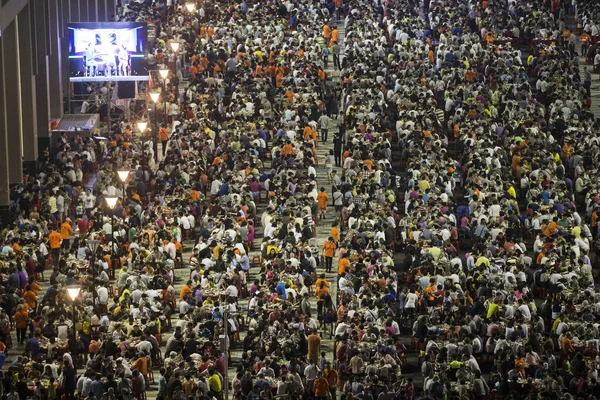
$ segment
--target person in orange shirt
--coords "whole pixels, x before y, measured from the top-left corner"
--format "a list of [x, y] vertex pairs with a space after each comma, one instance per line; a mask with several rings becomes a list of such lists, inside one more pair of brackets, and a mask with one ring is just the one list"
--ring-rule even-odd
[[331, 272], [332, 267], [332, 263], [335, 251], [337, 247], [332, 236], [330, 236], [327, 241], [323, 244], [323, 253], [325, 260], [325, 266], [326, 272]]
[[326, 399], [328, 395], [329, 391], [329, 384], [327, 380], [323, 376], [322, 370], [318, 372], [318, 376], [314, 381], [314, 387], [315, 399]]
[[585, 32], [580, 35], [581, 52], [581, 56], [586, 57], [587, 57], [587, 53], [588, 47], [591, 41], [591, 36], [587, 33]]
[[319, 68], [318, 73], [318, 75], [321, 81], [325, 81], [326, 79], [326, 75], [325, 71], [321, 68]]
[[294, 147], [292, 146], [290, 141], [287, 141], [285, 145], [282, 148], [281, 152], [282, 156], [286, 157], [291, 155], [294, 151]]
[[167, 129], [166, 124], [162, 124], [161, 129], [160, 127], [158, 134], [160, 140], [162, 144], [162, 148], [163, 158], [166, 154], [167, 144], [169, 138]]
[[61, 234], [54, 230], [49, 234], [48, 238], [51, 251], [52, 259], [54, 266], [57, 266], [58, 264], [60, 253], [61, 242], [62, 238], [61, 239]]
[[572, 344], [572, 335], [570, 332], [563, 336], [563, 337], [561, 341], [561, 350], [563, 354], [571, 354], [575, 352], [576, 350]]
[[283, 75], [280, 71], [276, 76], [275, 79], [275, 87], [279, 89], [281, 89], [283, 85]]
[[317, 307], [317, 312], [318, 320], [322, 322], [323, 320], [323, 308], [325, 300], [325, 299], [329, 293], [328, 287], [325, 284], [322, 280], [320, 285], [316, 287]]
[[22, 247], [20, 246], [18, 238], [13, 240], [12, 248], [13, 252], [19, 256], [20, 256], [22, 251]]
[[294, 99], [295, 93], [292, 91], [291, 90], [287, 90], [284, 94], [288, 101], [288, 102], [292, 103]]
[[22, 345], [23, 345], [26, 339], [26, 333], [29, 316], [23, 304], [19, 304], [17, 307], [17, 310], [14, 316], [14, 320], [17, 333], [17, 342]]
[[62, 241], [61, 244], [61, 248], [64, 250], [68, 251], [70, 248], [70, 237], [72, 230], [71, 222], [72, 222], [70, 218], [66, 218], [65, 223], [64, 221], [61, 225], [61, 233], [60, 233]]
[[340, 233], [337, 227], [339, 222], [335, 221], [333, 223], [332, 221], [332, 226], [330, 231], [330, 235], [333, 239], [333, 240], [336, 245], [339, 243], [340, 239]]
[[180, 301], [184, 300], [187, 295], [192, 293], [193, 292], [191, 288], [192, 282], [191, 280], [188, 280], [186, 284], [187, 285], [184, 285], [180, 291]]
[[192, 77], [192, 81], [194, 79], [199, 71], [197, 65], [193, 64], [192, 64], [189, 69], [189, 71]]
[[32, 289], [30, 285], [26, 285], [24, 295], [23, 293], [23, 298], [25, 302], [30, 309], [35, 309], [36, 307], [37, 298], [36, 294]]
[[319, 211], [319, 218], [321, 219], [325, 219], [326, 215], [327, 207], [328, 196], [326, 192], [324, 187], [322, 187], [320, 192], [317, 196], [317, 200]]
[[131, 367], [132, 370], [135, 369], [139, 371], [141, 375], [145, 377], [146, 379], [148, 372], [148, 365], [146, 356], [144, 352], [138, 352], [138, 357]]
[[557, 220], [558, 222], [558, 217], [554, 217], [552, 221], [546, 225], [544, 229], [543, 228], [543, 232], [546, 237], [552, 237], [557, 230], [558, 228]]
[[350, 263], [346, 255], [344, 253], [338, 262], [338, 275], [342, 275], [346, 272], [350, 265]]
[[323, 36], [325, 40], [325, 43], [329, 43], [332, 33], [331, 27], [327, 24], [326, 23], [323, 27]]
[[338, 42], [339, 40], [339, 32], [337, 28], [337, 26], [334, 26], [332, 31], [331, 32], [331, 38], [329, 44], [329, 46], [332, 46], [334, 42]]

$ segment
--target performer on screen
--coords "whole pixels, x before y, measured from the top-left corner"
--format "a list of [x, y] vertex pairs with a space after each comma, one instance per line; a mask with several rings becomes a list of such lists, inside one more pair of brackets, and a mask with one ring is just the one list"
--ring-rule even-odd
[[84, 52], [84, 72], [85, 76], [95, 76], [96, 72], [96, 64], [94, 59], [95, 55], [95, 51], [94, 46], [89, 42]]
[[122, 45], [118, 52], [119, 66], [118, 65], [119, 71], [119, 75], [124, 76], [128, 76], [130, 71], [130, 56], [124, 45]]

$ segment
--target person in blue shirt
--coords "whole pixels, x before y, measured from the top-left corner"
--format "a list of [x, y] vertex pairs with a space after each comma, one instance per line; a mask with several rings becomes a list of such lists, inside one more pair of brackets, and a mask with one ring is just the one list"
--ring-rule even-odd
[[286, 299], [287, 301], [287, 294], [286, 290], [289, 286], [282, 281], [276, 285], [275, 290], [278, 296], [285, 301]]
[[166, 372], [165, 368], [161, 368], [160, 371], [160, 375], [158, 379], [158, 392], [157, 399], [161, 400], [165, 398], [166, 394], [166, 386], [167, 384], [165, 376]]
[[37, 337], [33, 335], [32, 334], [26, 345], [26, 349], [31, 355], [32, 359], [36, 360], [40, 352], [40, 343]]

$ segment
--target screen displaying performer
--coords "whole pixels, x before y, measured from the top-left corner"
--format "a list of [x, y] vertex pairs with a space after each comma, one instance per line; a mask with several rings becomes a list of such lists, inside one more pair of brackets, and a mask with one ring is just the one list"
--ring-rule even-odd
[[148, 74], [144, 53], [146, 45], [147, 31], [145, 23], [129, 23], [75, 23], [69, 25], [69, 43], [70, 75], [71, 79], [86, 78], [85, 80], [100, 80], [110, 77], [121, 77], [144, 76]]

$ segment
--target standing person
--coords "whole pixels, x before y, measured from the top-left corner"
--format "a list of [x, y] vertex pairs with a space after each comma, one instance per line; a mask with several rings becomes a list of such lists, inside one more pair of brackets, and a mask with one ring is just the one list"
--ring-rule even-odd
[[325, 45], [324, 44], [322, 51], [322, 56], [325, 69], [326, 68], [328, 67], [329, 48]]
[[490, 392], [490, 390], [485, 380], [481, 376], [481, 372], [477, 370], [475, 372], [475, 378], [473, 382], [473, 389], [476, 400], [485, 400]]
[[329, 43], [331, 37], [332, 31], [330, 26], [326, 23], [323, 27], [323, 36], [325, 40], [325, 45], [327, 46]]
[[315, 400], [326, 400], [329, 392], [329, 385], [327, 379], [323, 378], [323, 373], [319, 370], [317, 377], [314, 381], [314, 388]]
[[341, 166], [342, 150], [342, 137], [338, 135], [335, 135], [333, 142], [334, 146], [333, 150], [334, 154], [335, 166], [339, 167]]
[[221, 399], [222, 395], [223, 384], [220, 376], [212, 366], [208, 371], [209, 376], [207, 380], [211, 395], [215, 396], [216, 398]]
[[14, 318], [17, 336], [17, 341], [20, 345], [24, 344], [26, 337], [27, 324], [29, 319], [28, 312], [25, 308], [23, 304], [19, 304], [15, 313]]
[[333, 41], [331, 48], [333, 56], [333, 62], [334, 70], [341, 70], [340, 57], [340, 47], [337, 41]]
[[318, 360], [321, 349], [321, 338], [318, 334], [316, 329], [307, 337], [308, 345], [308, 361], [315, 364]]
[[70, 218], [67, 217], [65, 221], [61, 225], [61, 233], [60, 233], [62, 241], [61, 244], [61, 248], [64, 252], [68, 253], [70, 249], [70, 237], [72, 230], [71, 222], [72, 222]]
[[63, 379], [61, 385], [63, 387], [65, 394], [65, 398], [68, 400], [75, 399], [74, 393], [76, 388], [76, 373], [75, 369], [68, 360], [64, 360], [63, 365], [63, 369], [62, 373]]
[[327, 208], [328, 196], [326, 192], [324, 187], [321, 187], [321, 191], [320, 192], [317, 196], [317, 200], [319, 211], [319, 218], [321, 219], [325, 219], [326, 215]]
[[327, 361], [323, 374], [324, 378], [328, 380], [330, 394], [332, 399], [336, 399], [336, 385], [337, 387], [339, 377], [337, 371], [332, 367], [331, 362]]
[[330, 47], [331, 45], [332, 47], [333, 43], [337, 43], [339, 40], [339, 32], [337, 26], [334, 26], [332, 31], [331, 34], [331, 38], [329, 44]]
[[321, 134], [321, 139], [322, 143], [326, 143], [327, 141], [328, 133], [328, 129], [330, 118], [326, 114], [322, 114], [319, 118], [317, 122], [318, 122]]
[[327, 172], [328, 183], [331, 183], [332, 181], [333, 164], [335, 163], [334, 151], [330, 149], [329, 152], [326, 157], [325, 161], [325, 165]]
[[160, 375], [158, 379], [158, 389], [157, 400], [164, 400], [166, 397], [166, 387], [167, 383], [165, 375], [166, 373], [166, 369], [161, 367], [160, 371]]
[[162, 144], [162, 150], [163, 158], [166, 154], [168, 140], [169, 139], [166, 124], [162, 124], [162, 126], [159, 131], [159, 138]]
[[61, 242], [62, 238], [61, 234], [54, 230], [49, 234], [48, 240], [49, 241], [52, 260], [54, 267], [58, 266], [58, 263], [60, 255]]
[[326, 272], [331, 272], [332, 268], [332, 264], [334, 253], [336, 249], [336, 245], [332, 236], [330, 236], [327, 241], [323, 244], [323, 252], [325, 260], [325, 266]]

